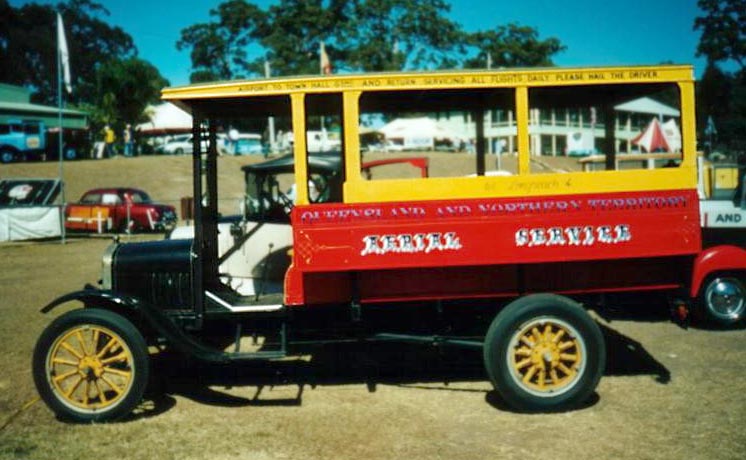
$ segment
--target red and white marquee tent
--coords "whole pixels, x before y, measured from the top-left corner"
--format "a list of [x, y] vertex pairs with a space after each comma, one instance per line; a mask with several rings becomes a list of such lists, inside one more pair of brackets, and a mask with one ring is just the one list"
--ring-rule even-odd
[[679, 151], [681, 147], [681, 135], [677, 125], [673, 119], [672, 119], [662, 125], [657, 118], [653, 118], [644, 131], [632, 139], [631, 143], [640, 147], [649, 153], [658, 151], [673, 152]]

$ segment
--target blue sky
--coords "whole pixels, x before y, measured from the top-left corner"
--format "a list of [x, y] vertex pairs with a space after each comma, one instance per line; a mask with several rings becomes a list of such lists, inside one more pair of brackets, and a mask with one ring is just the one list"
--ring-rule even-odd
[[[704, 58], [694, 58], [700, 33], [693, 30], [694, 19], [701, 14], [694, 0], [611, 0], [604, 2], [597, 0], [509, 0], [479, 0], [459, 1], [451, 0], [450, 18], [461, 24], [468, 31], [484, 30], [514, 21], [538, 29], [541, 38], [557, 37], [568, 48], [554, 58], [555, 63], [561, 66], [655, 64], [667, 61], [694, 64], [696, 75], [701, 77], [705, 64]], [[209, 21], [209, 11], [221, 1], [193, 0], [181, 0], [177, 3], [152, 0], [101, 0], [111, 13], [106, 21], [121, 27], [133, 37], [141, 57], [153, 63], [173, 85], [188, 84], [190, 64], [188, 52], [178, 52], [175, 45], [183, 28], [196, 23]], [[252, 2], [263, 8], [277, 0], [256, 0]], [[17, 6], [28, 2], [11, 0], [10, 5]], [[44, 1], [38, 3], [57, 3]]]

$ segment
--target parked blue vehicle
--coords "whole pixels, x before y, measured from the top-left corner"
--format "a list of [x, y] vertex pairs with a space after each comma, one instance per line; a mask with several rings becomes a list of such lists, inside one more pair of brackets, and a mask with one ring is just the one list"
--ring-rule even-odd
[[45, 126], [43, 122], [39, 121], [28, 121], [12, 120], [0, 124], [0, 162], [5, 163], [9, 163], [20, 160], [25, 159], [27, 155], [35, 155], [44, 153], [46, 147], [45, 130]]

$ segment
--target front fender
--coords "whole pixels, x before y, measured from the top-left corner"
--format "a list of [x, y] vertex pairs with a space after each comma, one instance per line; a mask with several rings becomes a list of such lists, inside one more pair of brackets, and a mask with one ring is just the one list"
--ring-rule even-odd
[[716, 272], [734, 270], [742, 270], [746, 271], [746, 250], [735, 246], [727, 245], [722, 245], [709, 248], [701, 252], [694, 262], [691, 288], [690, 293], [692, 299], [698, 295], [701, 285], [709, 274]]
[[41, 309], [41, 313], [47, 313], [58, 306], [71, 301], [79, 301], [87, 305], [92, 304], [98, 306], [107, 304], [134, 310], [140, 310], [140, 303], [137, 299], [119, 294], [109, 290], [101, 290], [88, 286], [82, 290], [73, 292], [62, 296], [52, 301]]
[[[149, 326], [149, 331], [154, 332], [159, 336], [178, 344], [182, 341], [177, 327], [167, 317], [163, 312], [134, 297], [125, 295], [109, 290], [101, 290], [89, 285], [82, 290], [73, 292], [57, 298], [41, 309], [41, 313], [47, 313], [58, 306], [71, 301], [79, 301], [85, 304], [86, 308], [99, 308], [109, 310], [122, 315], [133, 321], [136, 325]], [[142, 331], [144, 335], [148, 335], [147, 331]]]

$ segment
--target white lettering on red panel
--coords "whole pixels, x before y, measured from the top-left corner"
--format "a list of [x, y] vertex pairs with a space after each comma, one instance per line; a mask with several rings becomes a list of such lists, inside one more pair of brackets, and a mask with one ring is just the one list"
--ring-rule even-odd
[[364, 247], [360, 254], [362, 256], [373, 255], [381, 255], [389, 253], [430, 253], [436, 251], [454, 251], [462, 248], [458, 235], [454, 232], [447, 232], [445, 233], [435, 232], [429, 233], [405, 234], [372, 235], [368, 235], [363, 238]]
[[628, 224], [619, 224], [612, 227], [611, 225], [593, 226], [552, 227], [548, 228], [522, 228], [515, 232], [515, 243], [517, 247], [556, 246], [592, 246], [598, 244], [616, 244], [629, 241], [633, 238]]

